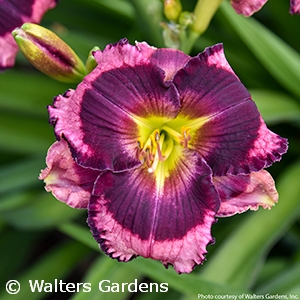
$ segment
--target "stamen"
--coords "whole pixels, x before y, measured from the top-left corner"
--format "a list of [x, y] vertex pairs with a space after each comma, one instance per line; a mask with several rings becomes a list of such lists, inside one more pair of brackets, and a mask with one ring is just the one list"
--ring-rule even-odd
[[145, 162], [148, 168], [152, 167], [155, 160], [158, 152], [162, 153], [161, 152], [159, 148], [158, 150], [158, 142], [160, 139], [159, 129], [158, 131], [156, 128], [148, 138], [144, 146], [142, 141], [138, 140], [137, 145], [138, 145], [137, 152], [137, 156], [139, 160], [143, 163]]
[[137, 160], [140, 160], [141, 158], [141, 143], [139, 140], [137, 143], [137, 147], [136, 156]]
[[153, 145], [152, 141], [152, 137], [151, 135], [149, 139], [148, 137], [148, 139], [143, 147], [143, 151], [146, 151], [147, 149], [151, 149], [152, 145]]
[[188, 143], [191, 139], [190, 132], [190, 128], [188, 127], [182, 127], [181, 131], [182, 135], [182, 139], [180, 143], [180, 144], [184, 146], [184, 148], [187, 148], [188, 147]]
[[165, 125], [164, 125], [159, 129], [155, 129], [148, 137], [147, 141], [144, 144], [143, 141], [138, 140], [137, 158], [143, 163], [145, 162], [149, 173], [155, 172], [160, 162], [164, 162], [169, 157], [172, 152], [174, 148], [174, 142], [184, 146], [185, 148], [188, 147], [188, 143], [191, 138], [190, 135], [190, 127], [181, 127], [181, 133]]
[[158, 142], [160, 138], [160, 135], [158, 131], [156, 131], [155, 134], [155, 141]]
[[152, 161], [151, 156], [152, 156], [150, 152], [149, 153], [149, 148], [147, 148], [146, 151], [146, 163], [148, 168], [150, 168], [152, 164]]
[[159, 132], [156, 132], [155, 136], [156, 144], [157, 147], [156, 148], [157, 151], [156, 151], [153, 162], [150, 168], [148, 166], [148, 172], [153, 173], [156, 169], [160, 161], [164, 161], [165, 160], [164, 156], [163, 156], [161, 151], [165, 137], [165, 134], [163, 134], [159, 135]]
[[165, 138], [165, 135], [163, 134], [160, 136], [158, 135], [156, 140], [157, 148], [158, 157], [160, 161], [164, 161], [165, 159], [163, 155], [161, 150], [162, 148], [163, 143]]
[[146, 142], [144, 146], [142, 146], [144, 144], [140, 141], [138, 141], [138, 145], [141, 145], [141, 147], [137, 150], [137, 152], [139, 155], [139, 159], [141, 160], [146, 157], [147, 161], [152, 159], [155, 153], [155, 149], [153, 149], [153, 144], [152, 140], [153, 138], [151, 135]]

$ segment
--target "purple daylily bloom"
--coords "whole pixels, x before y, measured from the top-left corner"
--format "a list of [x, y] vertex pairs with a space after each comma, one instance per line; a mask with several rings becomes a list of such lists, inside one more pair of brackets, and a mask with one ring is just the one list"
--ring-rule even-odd
[[45, 12], [50, 9], [55, 7], [57, 0], [0, 0], [0, 70], [14, 66], [15, 57], [18, 51], [18, 47], [11, 33], [15, 28], [21, 26], [24, 22], [38, 23], [40, 22]]
[[[255, 12], [259, 11], [268, 0], [231, 0], [231, 3], [233, 7], [238, 14], [243, 14], [243, 15], [248, 17], [255, 13]], [[300, 14], [300, 0], [290, 0], [290, 13], [293, 14]]]
[[261, 206], [267, 208], [273, 206], [278, 197], [272, 177], [264, 169], [280, 159], [287, 149], [287, 141], [269, 130], [262, 119], [250, 95], [226, 61], [221, 44], [210, 47], [195, 57], [191, 57], [178, 50], [170, 49], [156, 49], [143, 42], [132, 46], [125, 39], [94, 53], [98, 65], [76, 88], [56, 97], [52, 106], [49, 106], [50, 122], [54, 127], [58, 141], [50, 147], [47, 157], [47, 167], [40, 175], [40, 179], [44, 179], [47, 191], [51, 191], [60, 200], [73, 207], [88, 209], [88, 222], [94, 237], [106, 254], [121, 261], [128, 261], [137, 256], [159, 260], [167, 267], [170, 263], [178, 273], [187, 273], [205, 260], [206, 246], [214, 241], [211, 235], [211, 227], [217, 216], [228, 216]]
[[262, 7], [268, 0], [231, 0], [231, 3], [233, 7], [238, 14], [243, 14], [243, 15], [248, 17], [250, 16], [261, 9]]
[[300, 14], [300, 0], [290, 0], [290, 13], [293, 14]]

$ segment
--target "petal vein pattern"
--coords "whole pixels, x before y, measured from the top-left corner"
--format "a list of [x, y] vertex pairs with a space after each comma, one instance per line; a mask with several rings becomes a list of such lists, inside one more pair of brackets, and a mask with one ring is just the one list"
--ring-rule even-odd
[[[117, 69], [105, 70], [97, 69], [92, 73], [77, 87], [76, 92], [70, 91], [64, 96], [56, 97], [53, 106], [49, 107], [50, 119], [55, 126], [55, 131], [58, 138], [64, 137], [69, 143], [73, 154], [79, 164], [85, 167], [89, 167], [100, 170], [107, 170], [120, 171], [129, 169], [139, 166], [140, 162], [136, 156], [138, 136], [136, 115], [140, 117], [162, 116], [173, 119], [179, 112], [179, 97], [177, 89], [172, 85], [167, 86], [164, 82], [163, 71], [157, 67], [147, 62], [136, 66], [123, 66]], [[106, 59], [114, 59], [110, 56]]]
[[221, 205], [216, 216], [225, 217], [244, 212], [249, 209], [256, 210], [261, 206], [270, 209], [278, 200], [278, 194], [276, 190], [274, 181], [270, 174], [264, 170], [259, 171], [245, 175], [230, 175], [219, 177], [213, 177], [214, 184], [219, 194], [221, 201]]
[[[62, 201], [75, 207], [88, 207], [88, 223], [94, 237], [106, 254], [121, 261], [128, 261], [138, 256], [159, 260], [167, 267], [170, 263], [178, 273], [188, 273], [197, 265], [204, 262], [207, 245], [213, 242], [211, 228], [216, 216], [229, 216], [259, 207], [270, 208], [277, 200], [278, 196], [272, 177], [262, 169], [281, 159], [281, 155], [287, 151], [287, 141], [269, 130], [262, 119], [251, 96], [228, 64], [221, 44], [210, 47], [192, 59], [178, 50], [153, 48], [143, 42], [131, 47], [125, 39], [94, 53], [98, 65], [77, 88], [55, 98], [53, 105], [49, 107], [50, 123], [55, 126], [55, 133], [60, 142], [49, 152], [47, 162], [48, 167], [41, 175], [50, 191]], [[72, 171], [65, 177], [61, 174], [67, 165]], [[52, 151], [62, 146], [63, 155]], [[85, 200], [80, 202], [78, 195], [83, 193]]]
[[63, 140], [56, 142], [48, 149], [46, 162], [48, 167], [40, 172], [39, 178], [45, 182], [45, 188], [48, 192], [51, 191], [56, 198], [74, 208], [87, 208], [88, 206], [90, 196], [96, 179], [100, 173], [99, 171], [92, 170], [81, 167], [77, 164], [75, 162], [71, 155], [67, 142]]
[[88, 221], [95, 239], [100, 243], [102, 249], [109, 255], [122, 261], [127, 261], [139, 255], [160, 260], [166, 265], [172, 264], [177, 272], [190, 272], [194, 266], [203, 262], [206, 252], [206, 246], [213, 241], [210, 230], [212, 224], [215, 220], [214, 216], [219, 207], [219, 199], [211, 179], [211, 170], [201, 158], [194, 151], [186, 150], [182, 158], [166, 179], [163, 187], [157, 186], [154, 175], [148, 172], [146, 168], [115, 174], [108, 172], [98, 178], [90, 203]]
[[[247, 173], [260, 170], [278, 160], [287, 149], [286, 140], [279, 137], [269, 131], [262, 120], [256, 106], [249, 93], [231, 69], [224, 55], [222, 45], [217, 45], [206, 50], [190, 60], [183, 69], [179, 70], [173, 80], [180, 93], [182, 105], [178, 117], [188, 117], [194, 119], [205, 117], [207, 121], [195, 132], [190, 142], [190, 147], [201, 154], [213, 171], [213, 175], [222, 176], [228, 173], [232, 174]], [[272, 135], [274, 139], [268, 137]], [[269, 140], [264, 143], [265, 139]]]

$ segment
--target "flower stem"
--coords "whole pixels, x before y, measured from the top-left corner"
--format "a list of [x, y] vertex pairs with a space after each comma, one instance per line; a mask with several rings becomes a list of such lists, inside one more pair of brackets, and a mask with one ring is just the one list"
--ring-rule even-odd
[[185, 36], [181, 35], [181, 50], [188, 54], [189, 54], [194, 44], [200, 35], [202, 35], [206, 30], [212, 18], [223, 0], [198, 0], [196, 5], [194, 11], [195, 20], [190, 29]]
[[200, 35], [205, 32], [212, 18], [220, 5], [222, 1], [223, 0], [198, 0], [194, 10], [195, 20], [191, 28], [192, 30], [196, 32]]
[[180, 36], [180, 42], [181, 40], [180, 46], [180, 50], [186, 53], [186, 54], [190, 54], [191, 51], [194, 45], [194, 44], [200, 35], [199, 33], [190, 30], [190, 31], [186, 32], [188, 33], [182, 34]]
[[132, 4], [136, 11], [137, 18], [136, 21], [139, 27], [143, 29], [143, 31], [147, 34], [148, 38], [147, 42], [157, 47], [164, 47], [164, 42], [161, 33], [162, 29], [160, 25], [160, 21], [162, 20], [162, 10], [159, 1], [153, 0], [146, 0], [142, 1], [138, 0], [129, 0]]

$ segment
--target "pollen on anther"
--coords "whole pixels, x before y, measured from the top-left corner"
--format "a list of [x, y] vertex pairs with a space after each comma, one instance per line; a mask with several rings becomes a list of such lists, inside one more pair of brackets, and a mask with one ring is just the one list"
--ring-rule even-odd
[[183, 137], [181, 143], [182, 144], [184, 148], [187, 148], [188, 147], [188, 143], [191, 139], [191, 137], [189, 133], [190, 130], [188, 128], [186, 131], [185, 129], [182, 133]]
[[158, 142], [160, 138], [160, 136], [158, 132], [156, 132], [155, 137], [156, 142]]

